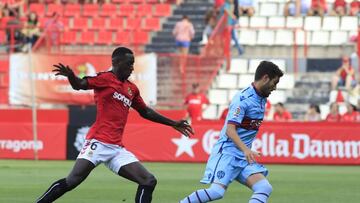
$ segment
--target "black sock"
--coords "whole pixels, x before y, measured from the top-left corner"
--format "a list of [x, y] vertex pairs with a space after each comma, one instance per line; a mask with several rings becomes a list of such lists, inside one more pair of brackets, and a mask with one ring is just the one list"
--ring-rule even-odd
[[60, 197], [69, 190], [67, 186], [66, 179], [64, 178], [53, 183], [42, 196], [38, 199], [36, 203], [50, 203], [54, 201], [58, 198]]
[[135, 199], [135, 203], [150, 203], [152, 199], [152, 194], [154, 190], [154, 188], [156, 187], [152, 186], [139, 185], [137, 191]]

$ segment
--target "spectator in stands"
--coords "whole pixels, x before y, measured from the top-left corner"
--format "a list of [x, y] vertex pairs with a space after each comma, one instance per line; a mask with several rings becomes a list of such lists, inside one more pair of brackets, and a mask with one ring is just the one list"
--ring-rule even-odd
[[200, 91], [199, 85], [198, 83], [194, 83], [193, 85], [192, 83], [192, 91], [185, 99], [185, 104], [187, 107], [187, 114], [186, 116], [189, 120], [190, 118], [192, 122], [202, 120], [202, 113], [209, 103], [209, 101], [206, 96], [202, 93]]
[[21, 32], [22, 24], [20, 20], [18, 15], [17, 15], [12, 18], [9, 19], [6, 24], [6, 38], [9, 45], [7, 48], [8, 50], [6, 51], [10, 51], [12, 50], [16, 52], [21, 51], [21, 49], [23, 45], [23, 36]]
[[333, 15], [343, 16], [346, 15], [347, 4], [345, 0], [335, 0], [335, 2], [333, 4], [333, 8], [330, 14]]
[[2, 0], [1, 2], [3, 10], [8, 10], [9, 14], [9, 16], [14, 16], [12, 17], [18, 16], [22, 17], [24, 14], [24, 9], [27, 5], [28, 4], [24, 1], [26, 0]]
[[292, 118], [292, 116], [290, 112], [285, 108], [283, 103], [280, 102], [275, 105], [275, 111], [273, 116], [273, 120], [276, 121], [290, 121]]
[[64, 27], [63, 23], [59, 20], [60, 16], [55, 12], [54, 11], [51, 18], [45, 22], [44, 29], [46, 33], [47, 39], [47, 45], [59, 45], [60, 43], [60, 33], [64, 31]]
[[336, 102], [332, 102], [334, 103], [331, 103], [330, 107], [330, 111], [326, 117], [326, 119], [325, 120], [329, 122], [336, 122], [340, 121], [341, 117], [340, 113], [339, 112], [339, 107], [337, 103]]
[[244, 48], [240, 45], [235, 27], [238, 23], [238, 18], [239, 16], [234, 15], [236, 14], [240, 14], [234, 10], [235, 8], [234, 0], [226, 0], [221, 10], [221, 15], [225, 14], [226, 12], [228, 20], [227, 21], [228, 29], [230, 29], [231, 33], [231, 38], [233, 41], [238, 51], [238, 54], [241, 55], [244, 53]]
[[346, 122], [358, 122], [356, 121], [360, 122], [359, 117], [359, 112], [357, 110], [356, 106], [348, 102], [347, 101], [346, 106], [347, 110], [346, 113], [344, 113], [341, 117], [341, 121]]
[[38, 16], [36, 13], [32, 12], [30, 12], [27, 20], [22, 31], [21, 31], [25, 39], [25, 43], [31, 43], [32, 47], [35, 44], [41, 33], [40, 30], [40, 24], [38, 20]]
[[311, 4], [312, 3], [308, 0], [289, 0], [291, 1], [287, 1], [284, 6], [284, 15], [287, 16], [294, 16], [307, 15], [308, 12]]
[[326, 0], [312, 0], [311, 2], [311, 6], [308, 13], [309, 16], [324, 16], [324, 15], [327, 11], [327, 5]]
[[180, 66], [179, 68], [181, 73], [184, 73], [186, 66], [185, 68], [187, 61], [187, 56], [190, 48], [191, 42], [195, 35], [195, 31], [194, 27], [192, 23], [189, 19], [188, 16], [184, 15], [181, 21], [177, 22], [173, 30], [173, 35], [175, 38], [176, 42], [176, 46], [178, 49], [179, 54], [180, 52]]
[[348, 90], [351, 90], [351, 88], [355, 87], [357, 83], [355, 79], [355, 72], [350, 63], [350, 58], [347, 56], [343, 56], [342, 59], [342, 64], [337, 70], [332, 80], [332, 89], [334, 90], [338, 88], [339, 87], [344, 87]]
[[176, 42], [176, 46], [178, 47], [179, 51], [182, 55], [186, 55], [188, 54], [191, 42], [195, 35], [195, 32], [194, 27], [192, 23], [189, 19], [188, 16], [184, 15], [181, 21], [177, 22], [172, 32], [175, 38]]
[[358, 16], [359, 14], [360, 6], [360, 2], [357, 0], [353, 0], [350, 4], [350, 8], [349, 15], [354, 16]]
[[238, 9], [240, 17], [241, 16], [246, 16], [250, 17], [254, 15], [255, 11], [254, 6], [254, 1], [252, 0], [237, 0], [238, 2], [238, 6], [235, 8]]
[[313, 122], [316, 121], [321, 121], [321, 114], [319, 106], [315, 104], [311, 104], [309, 107], [309, 108], [306, 114], [305, 115], [304, 120], [307, 121]]
[[210, 38], [212, 33], [216, 26], [217, 22], [217, 11], [214, 9], [210, 9], [206, 14], [205, 19], [205, 23], [206, 25], [204, 31], [203, 29], [202, 41], [199, 43], [203, 45], [207, 44]]

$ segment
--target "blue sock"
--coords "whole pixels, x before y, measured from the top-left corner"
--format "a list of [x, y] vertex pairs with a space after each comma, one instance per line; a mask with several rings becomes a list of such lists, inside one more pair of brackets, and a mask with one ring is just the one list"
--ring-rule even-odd
[[203, 203], [220, 199], [224, 196], [225, 192], [225, 188], [217, 184], [212, 184], [210, 188], [206, 189], [201, 189], [194, 192], [179, 202], [181, 203]]
[[272, 187], [270, 183], [269, 183], [267, 179], [263, 179], [257, 182], [252, 186], [253, 194], [250, 199], [249, 202], [250, 203], [266, 203], [272, 191]]

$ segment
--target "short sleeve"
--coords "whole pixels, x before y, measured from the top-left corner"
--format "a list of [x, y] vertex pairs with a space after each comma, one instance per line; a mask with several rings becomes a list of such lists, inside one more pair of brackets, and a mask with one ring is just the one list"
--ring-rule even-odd
[[107, 75], [107, 74], [102, 73], [98, 73], [98, 75], [96, 76], [87, 76], [83, 78], [86, 79], [88, 83], [88, 89], [94, 89], [107, 87], [110, 81], [111, 81]]
[[146, 108], [146, 105], [142, 98], [138, 89], [136, 87], [136, 92], [134, 98], [133, 98], [131, 107], [138, 111], [142, 110], [142, 109]]
[[210, 103], [207, 97], [205, 97], [207, 96], [203, 94], [202, 97], [202, 103], [205, 104], [209, 104]]
[[246, 105], [245, 101], [241, 101], [240, 98], [235, 98], [230, 105], [228, 115], [228, 119], [227, 123], [230, 123], [236, 125], [240, 125], [245, 115], [247, 109], [247, 105]]

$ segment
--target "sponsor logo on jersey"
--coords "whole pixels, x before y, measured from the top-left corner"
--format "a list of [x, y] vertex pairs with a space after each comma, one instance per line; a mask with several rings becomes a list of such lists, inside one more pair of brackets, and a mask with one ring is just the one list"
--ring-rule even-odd
[[131, 100], [122, 94], [117, 92], [114, 92], [113, 94], [113, 98], [114, 98], [124, 103], [122, 104], [126, 107], [130, 108], [131, 104], [132, 104]]
[[253, 119], [246, 117], [241, 121], [243, 122], [239, 125], [243, 128], [249, 130], [258, 130], [260, 127], [263, 121], [262, 119]]

